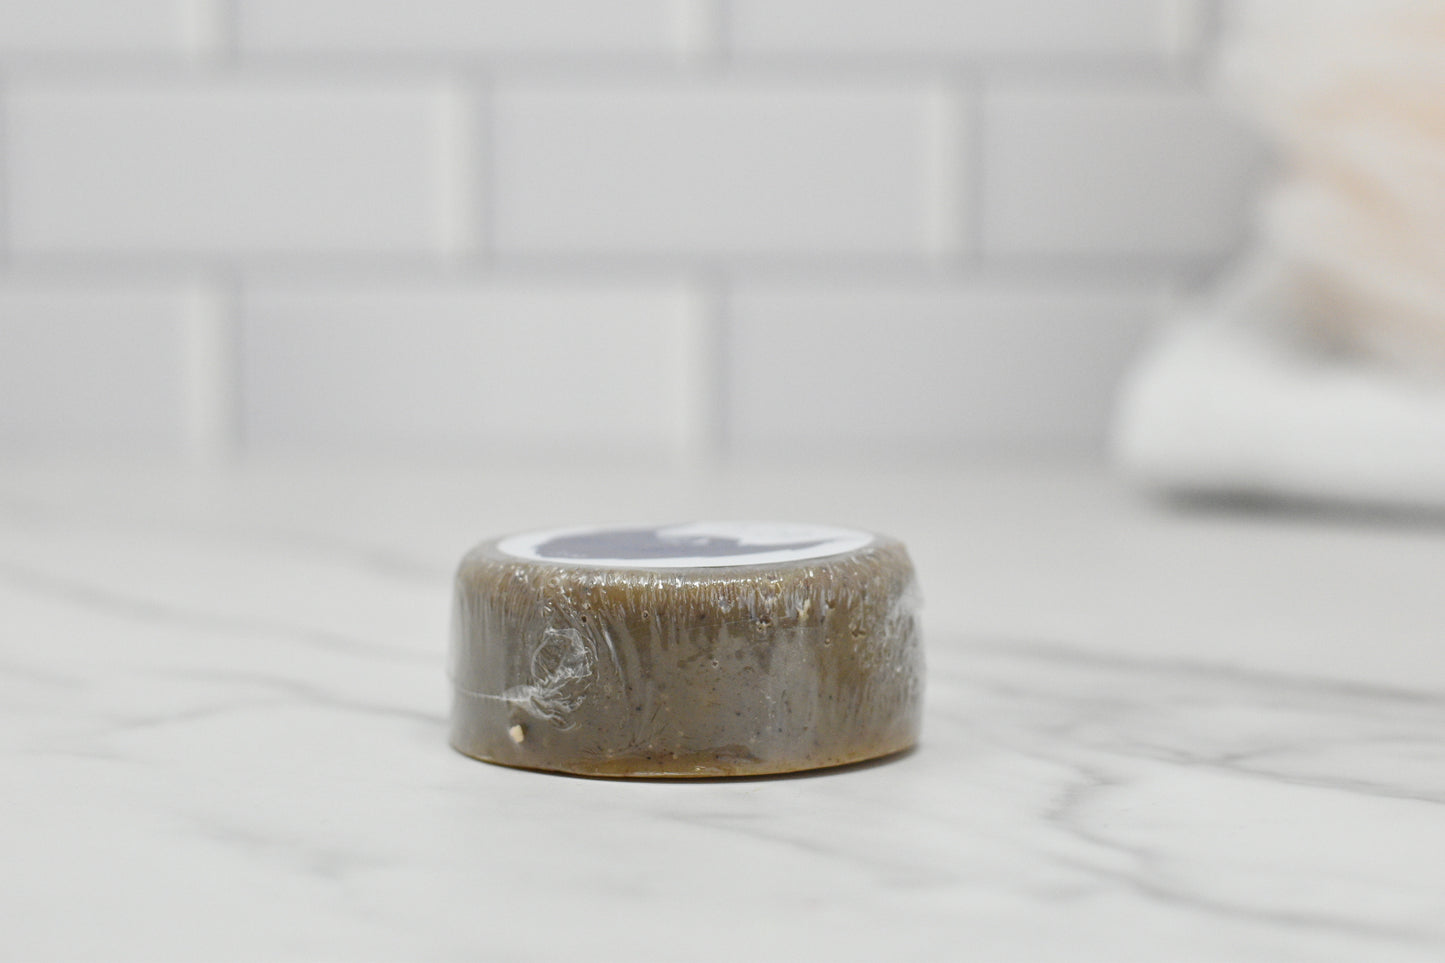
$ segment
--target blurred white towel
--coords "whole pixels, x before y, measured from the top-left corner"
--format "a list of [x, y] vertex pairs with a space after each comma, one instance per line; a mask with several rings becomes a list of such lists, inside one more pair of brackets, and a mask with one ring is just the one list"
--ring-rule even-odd
[[1445, 0], [1235, 0], [1226, 6], [1219, 75], [1232, 100], [1243, 107], [1280, 156], [1281, 177], [1263, 200], [1258, 223], [1261, 255], [1292, 292], [1295, 310], [1268, 320], [1288, 323], [1307, 336], [1405, 369], [1445, 375]]
[[1226, 5], [1222, 76], [1279, 152], [1283, 171], [1262, 205], [1258, 247], [1203, 312], [1185, 313], [1141, 360], [1124, 388], [1115, 426], [1115, 449], [1123, 468], [1141, 481], [1175, 491], [1231, 493], [1445, 509], [1445, 58], [1445, 0], [1231, 0]]
[[1116, 421], [1114, 444], [1119, 463], [1137, 480], [1180, 493], [1208, 492], [1330, 500], [1401, 507], [1445, 509], [1445, 383], [1410, 378], [1378, 366], [1311, 355], [1261, 326], [1195, 317], [1163, 331], [1126, 381]]

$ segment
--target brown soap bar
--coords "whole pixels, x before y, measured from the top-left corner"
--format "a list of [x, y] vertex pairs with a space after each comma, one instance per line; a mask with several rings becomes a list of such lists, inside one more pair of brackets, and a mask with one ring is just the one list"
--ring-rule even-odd
[[833, 766], [895, 753], [917, 742], [924, 677], [913, 568], [900, 541], [857, 531], [811, 525], [717, 522], [645, 528], [580, 529], [522, 534], [484, 543], [465, 556], [456, 576], [452, 660], [452, 745], [469, 756], [512, 766], [603, 776], [654, 777], [755, 775]]

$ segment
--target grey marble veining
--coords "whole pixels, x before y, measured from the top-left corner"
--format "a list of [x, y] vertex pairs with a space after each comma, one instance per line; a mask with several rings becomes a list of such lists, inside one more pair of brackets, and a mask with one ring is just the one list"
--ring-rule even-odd
[[[1037, 619], [1021, 611], [1016, 634], [950, 621], [951, 590], [931, 587], [930, 678], [924, 740], [918, 751], [885, 763], [802, 777], [653, 785], [578, 779], [502, 769], [468, 760], [446, 748], [444, 658], [452, 537], [405, 513], [420, 486], [462, 517], [477, 488], [440, 477], [367, 483], [372, 498], [327, 507], [314, 494], [351, 476], [308, 473], [299, 484], [172, 479], [168, 494], [151, 483], [16, 475], [0, 481], [0, 896], [0, 958], [19, 960], [521, 959], [1438, 960], [1445, 957], [1445, 691], [1426, 680], [1356, 682], [1322, 645], [1300, 671], [1282, 671], [1279, 652], [1252, 661], [1209, 651], [1123, 651], [1033, 632]], [[1309, 648], [1310, 622], [1282, 598], [1274, 627], [1280, 648]], [[468, 522], [492, 532], [534, 523], [525, 507]], [[905, 536], [933, 518], [926, 501], [890, 526]], [[1387, 652], [1391, 623], [1383, 607], [1375, 645]], [[1304, 554], [1318, 551], [1319, 533], [1300, 525]], [[1425, 536], [1412, 534], [1405, 560], [1412, 566]]]

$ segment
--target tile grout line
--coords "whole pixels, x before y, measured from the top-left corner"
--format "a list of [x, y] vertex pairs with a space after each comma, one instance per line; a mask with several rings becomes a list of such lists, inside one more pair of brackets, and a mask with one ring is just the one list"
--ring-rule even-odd
[[685, 433], [683, 461], [690, 466], [702, 470], [713, 469], [727, 460], [730, 448], [728, 406], [730, 394], [729, 374], [730, 285], [727, 276], [712, 268], [695, 275], [689, 286], [699, 304], [690, 321], [689, 367], [691, 384], [688, 388], [691, 411]]
[[188, 0], [183, 7], [182, 43], [185, 57], [193, 67], [232, 69], [239, 61], [239, 29], [240, 17], [239, 0]]
[[1175, 75], [1184, 83], [1195, 88], [1207, 87], [1223, 29], [1223, 11], [1219, 0], [1174, 0], [1167, 9], [1173, 21], [1169, 24], [1169, 53]]
[[[11, 71], [39, 80], [96, 83], [136, 79], [188, 79], [194, 76], [196, 59], [208, 48], [212, 65], [234, 68], [249, 78], [272, 80], [411, 81], [434, 79], [459, 72], [478, 71], [528, 82], [656, 81], [673, 82], [695, 76], [695, 72], [679, 62], [679, 52], [692, 53], [695, 66], [700, 38], [678, 42], [671, 55], [594, 57], [470, 54], [435, 57], [407, 54], [276, 54], [243, 52], [226, 4], [208, 18], [198, 15], [190, 24], [187, 41], [192, 63], [176, 58], [141, 59], [100, 54], [79, 57], [30, 52], [5, 58]], [[846, 85], [927, 81], [947, 71], [986, 72], [1005, 82], [1064, 86], [1167, 83], [1177, 72], [1177, 61], [1144, 56], [1083, 59], [1077, 61], [960, 55], [874, 58], [843, 56], [738, 56], [720, 32], [716, 42], [702, 41], [713, 48], [705, 62], [709, 70], [744, 79], [780, 83], [836, 81]], [[727, 30], [725, 19], [715, 27], [699, 26], [704, 35]]]
[[711, 46], [718, 63], [723, 70], [731, 70], [735, 56], [733, 28], [734, 20], [734, 12], [730, 0], [711, 0], [709, 11], [712, 35]]
[[931, 114], [927, 123], [928, 139], [923, 182], [924, 202], [927, 211], [925, 229], [930, 258], [936, 267], [950, 272], [967, 263], [974, 254], [971, 236], [972, 128], [972, 119], [969, 115], [972, 93], [967, 83], [946, 72], [934, 80], [931, 96]]
[[220, 4], [218, 45], [223, 61], [232, 66], [239, 65], [241, 58], [241, 0], [214, 0]]
[[[602, 278], [654, 281], [694, 276], [700, 271], [716, 271], [731, 276], [740, 272], [761, 280], [832, 283], [846, 278], [900, 279], [937, 277], [940, 266], [926, 254], [814, 256], [766, 254], [715, 256], [706, 254], [526, 253], [497, 253], [490, 263], [450, 263], [431, 254], [268, 254], [200, 255], [190, 252], [44, 252], [10, 256], [12, 265], [47, 274], [75, 272], [134, 278], [191, 277], [197, 272], [231, 269], [247, 276], [284, 281], [312, 279], [326, 283], [360, 276], [420, 279], [488, 275]], [[1215, 253], [1148, 255], [1068, 253], [1002, 254], [980, 263], [965, 258], [950, 269], [962, 277], [1043, 278], [1079, 279], [1148, 278], [1214, 269], [1221, 256]]]
[[245, 454], [247, 439], [245, 435], [245, 322], [246, 281], [239, 269], [231, 268], [223, 280], [223, 349], [220, 359], [220, 377], [221, 439], [225, 453], [235, 460]]
[[725, 0], [680, 0], [673, 8], [673, 56], [678, 76], [726, 76], [730, 57], [727, 40]]
[[183, 333], [184, 411], [188, 455], [199, 464], [217, 464], [233, 460], [241, 450], [241, 417], [240, 392], [242, 284], [239, 275], [230, 269], [194, 277], [187, 286]]
[[969, 75], [967, 106], [967, 168], [968, 188], [964, 193], [968, 219], [965, 235], [970, 264], [976, 267], [988, 261], [987, 239], [985, 229], [987, 210], [987, 157], [986, 140], [989, 136], [986, 105], [988, 95], [987, 80], [981, 73], [974, 72]]
[[490, 78], [474, 73], [458, 73], [448, 79], [440, 94], [439, 115], [439, 139], [436, 161], [442, 208], [438, 213], [442, 259], [460, 270], [468, 265], [488, 265], [495, 260], [494, 239], [490, 228], [494, 206], [490, 181], [493, 166], [491, 124], [493, 94]]
[[12, 210], [11, 183], [11, 133], [12, 91], [8, 75], [0, 73], [0, 266], [9, 269], [13, 264], [13, 233], [11, 221]]
[[486, 264], [494, 266], [497, 259], [497, 214], [499, 209], [497, 131], [498, 86], [495, 78], [489, 74], [478, 78], [473, 112], [474, 136], [472, 160], [475, 166], [471, 181], [475, 189], [471, 212], [474, 224], [479, 258]]

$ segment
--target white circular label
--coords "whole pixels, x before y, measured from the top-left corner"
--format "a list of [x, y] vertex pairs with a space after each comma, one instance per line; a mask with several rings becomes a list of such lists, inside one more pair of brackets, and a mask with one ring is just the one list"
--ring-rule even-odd
[[722, 521], [643, 527], [594, 527], [554, 530], [513, 535], [500, 541], [497, 549], [506, 554], [529, 560], [595, 566], [643, 568], [686, 568], [770, 564], [818, 558], [854, 551], [870, 543], [874, 536], [857, 530], [803, 524]]

